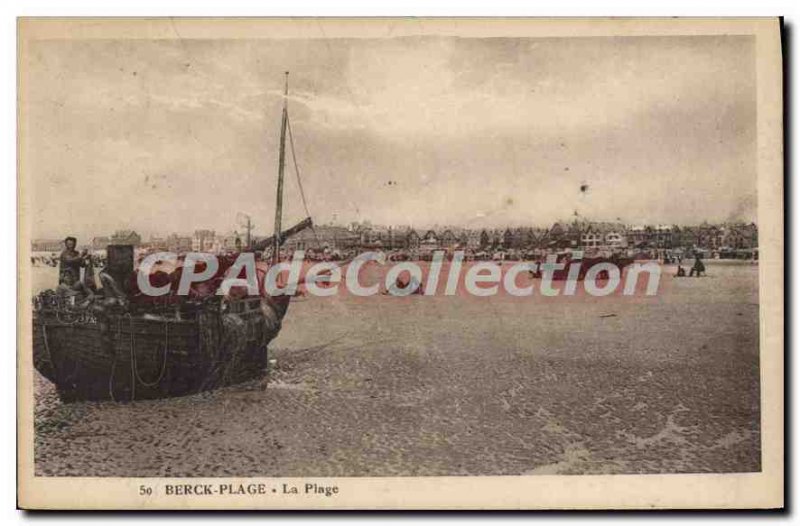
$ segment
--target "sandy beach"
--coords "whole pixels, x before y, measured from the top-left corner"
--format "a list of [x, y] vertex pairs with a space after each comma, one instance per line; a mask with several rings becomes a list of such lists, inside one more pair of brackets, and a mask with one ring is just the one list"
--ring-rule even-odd
[[[653, 298], [609, 298], [599, 301], [524, 299], [498, 296], [469, 301], [451, 297], [300, 298], [292, 304], [279, 337], [269, 347], [278, 364], [267, 379], [183, 398], [129, 403], [60, 403], [51, 384], [36, 375], [35, 466], [37, 476], [373, 476], [743, 472], [760, 470], [758, 320], [758, 265], [707, 261], [708, 276], [697, 279], [667, 279], [663, 293]], [[42, 287], [52, 269], [33, 270], [35, 283]]]

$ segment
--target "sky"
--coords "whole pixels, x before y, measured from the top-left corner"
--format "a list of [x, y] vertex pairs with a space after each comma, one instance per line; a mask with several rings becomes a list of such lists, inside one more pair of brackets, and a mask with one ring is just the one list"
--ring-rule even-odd
[[[284, 71], [290, 71], [289, 111], [300, 174], [312, 217], [319, 224], [359, 221], [419, 227], [453, 225], [480, 228], [527, 225], [543, 226], [574, 217], [639, 224], [695, 224], [705, 221], [753, 221], [756, 217], [756, 104], [754, 39], [747, 36], [511, 38], [405, 37], [380, 39], [234, 40], [46, 40], [32, 42], [21, 76], [21, 141], [23, 192], [30, 196], [34, 238], [89, 237], [131, 227], [146, 236], [208, 228], [222, 232], [241, 231], [240, 213], [250, 214], [259, 234], [271, 232], [274, 214]], [[289, 152], [283, 225], [294, 223], [305, 216]]]

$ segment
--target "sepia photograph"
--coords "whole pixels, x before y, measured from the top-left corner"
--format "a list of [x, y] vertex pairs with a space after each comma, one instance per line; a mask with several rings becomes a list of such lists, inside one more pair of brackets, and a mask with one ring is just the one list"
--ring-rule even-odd
[[475, 508], [776, 507], [783, 503], [783, 242], [781, 26], [778, 19], [200, 19], [19, 19], [19, 96], [18, 369], [20, 504], [32, 508]]

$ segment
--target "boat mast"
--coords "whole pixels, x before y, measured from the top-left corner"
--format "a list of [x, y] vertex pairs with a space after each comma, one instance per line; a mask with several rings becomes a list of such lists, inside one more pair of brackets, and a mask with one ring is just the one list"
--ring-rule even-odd
[[283, 192], [285, 160], [285, 146], [288, 115], [288, 81], [289, 71], [285, 72], [285, 80], [284, 103], [283, 107], [280, 140], [279, 165], [277, 191], [276, 205], [274, 225], [274, 233], [272, 263], [275, 264], [279, 261], [279, 252], [282, 241], [281, 237]]

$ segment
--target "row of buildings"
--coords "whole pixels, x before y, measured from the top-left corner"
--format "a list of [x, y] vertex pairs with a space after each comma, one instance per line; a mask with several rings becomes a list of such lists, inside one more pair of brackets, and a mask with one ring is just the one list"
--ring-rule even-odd
[[349, 227], [323, 226], [300, 233], [286, 242], [287, 249], [315, 249], [321, 247], [340, 250], [363, 249], [408, 250], [465, 249], [476, 251], [484, 250], [576, 249], [595, 249], [602, 250], [698, 248], [710, 250], [731, 249], [753, 249], [758, 247], [758, 232], [755, 223], [704, 224], [693, 226], [663, 225], [627, 225], [620, 223], [574, 221], [554, 223], [550, 228], [524, 227], [493, 229], [473, 229], [449, 227], [419, 230], [408, 227], [393, 227], [375, 226], [368, 223], [353, 223]]
[[[120, 230], [109, 236], [96, 236], [89, 240], [78, 239], [78, 247], [98, 251], [105, 250], [110, 244], [125, 244], [144, 249], [167, 251], [179, 253], [192, 251], [201, 252], [215, 252], [219, 253], [236, 250], [241, 247], [242, 242], [238, 233], [218, 234], [212, 230], [197, 230], [191, 235], [171, 234], [165, 237], [153, 236], [145, 240], [136, 232], [132, 230]], [[52, 252], [60, 251], [64, 248], [63, 239], [49, 239], [45, 240], [34, 240], [32, 244], [32, 250]]]
[[[572, 249], [607, 250], [697, 248], [710, 250], [731, 249], [753, 249], [758, 247], [758, 232], [755, 223], [704, 224], [693, 226], [663, 225], [627, 225], [620, 223], [577, 221], [557, 222], [548, 228], [524, 227], [493, 229], [475, 229], [448, 227], [418, 230], [410, 227], [379, 226], [368, 223], [353, 223], [347, 226], [325, 225], [306, 230], [289, 238], [284, 246], [288, 250], [400, 250], [421, 251], [446, 249], [489, 250]], [[220, 234], [212, 230], [200, 229], [189, 235], [172, 234], [165, 237], [152, 237], [145, 241], [133, 230], [116, 231], [113, 235], [93, 238], [87, 248], [102, 250], [110, 244], [129, 244], [148, 250], [160, 250], [180, 253], [192, 251], [220, 253], [240, 250], [247, 242], [236, 232]], [[64, 247], [61, 240], [40, 240], [34, 242], [33, 250], [56, 251]]]
[[[133, 244], [137, 247], [154, 251], [166, 251], [178, 253], [193, 252], [223, 253], [241, 250], [243, 246], [242, 237], [237, 232], [221, 233], [207, 229], [198, 229], [191, 235], [184, 235], [173, 233], [165, 237], [151, 236], [148, 240]], [[101, 249], [110, 244], [115, 243], [113, 235], [111, 241], [106, 243], [104, 238], [101, 243], [93, 243], [93, 249]]]
[[[140, 235], [132, 230], [120, 230], [109, 236], [103, 236], [95, 237], [90, 240], [78, 239], [78, 248], [83, 249], [99, 250], [104, 249], [110, 244], [128, 244], [137, 247], [142, 246], [142, 239]], [[37, 252], [59, 252], [64, 249], [64, 238], [59, 239], [37, 239], [32, 241], [32, 251]]]

